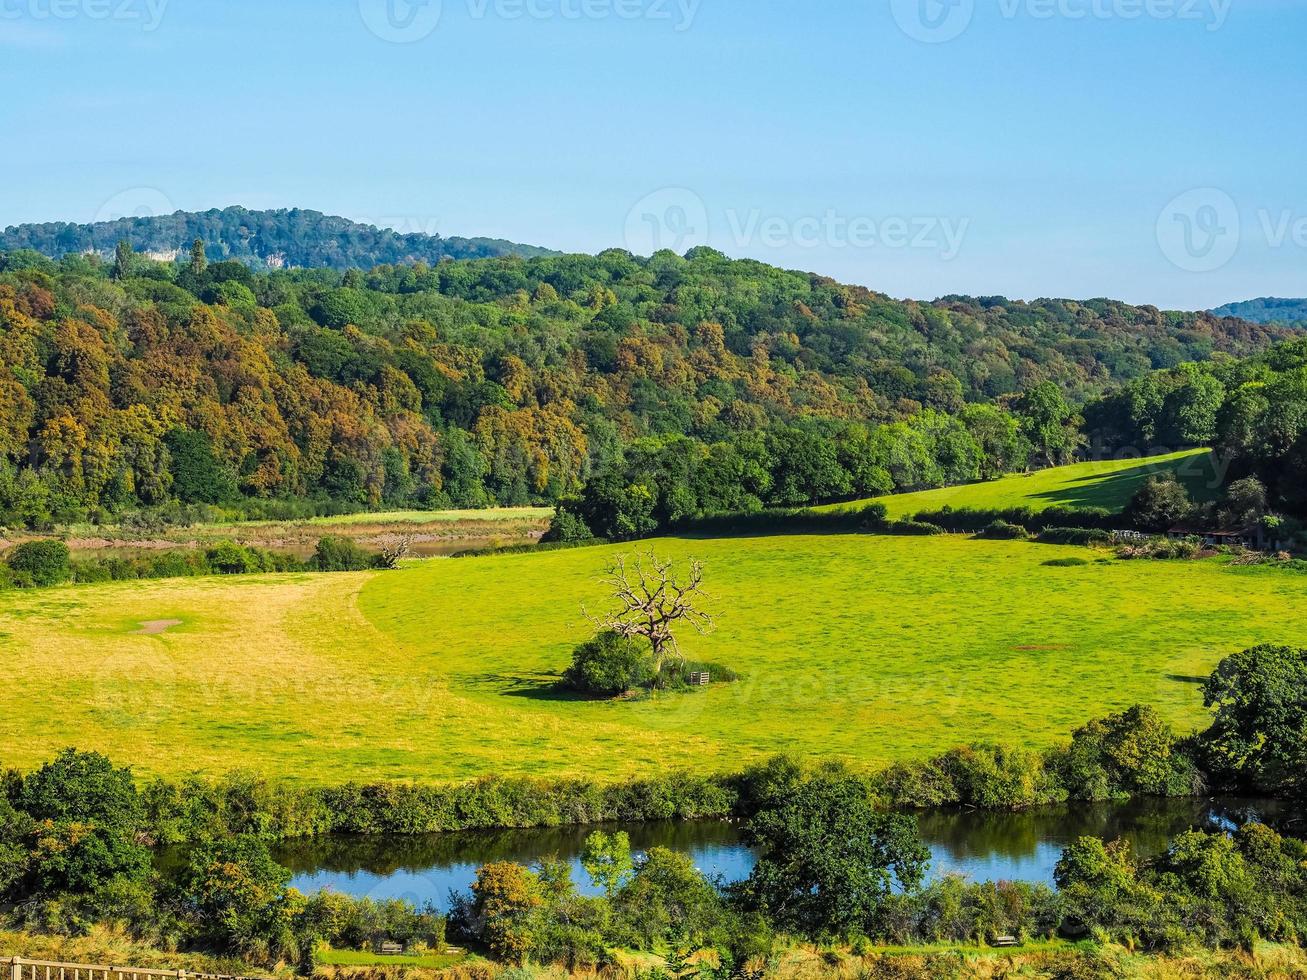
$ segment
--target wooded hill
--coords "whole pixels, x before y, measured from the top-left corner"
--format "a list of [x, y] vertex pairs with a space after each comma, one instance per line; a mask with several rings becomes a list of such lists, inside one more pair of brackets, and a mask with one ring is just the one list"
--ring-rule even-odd
[[1260, 298], [1248, 301], [1228, 304], [1213, 311], [1214, 315], [1235, 317], [1258, 323], [1271, 323], [1300, 328], [1307, 328], [1307, 299]]
[[1019, 302], [953, 297], [932, 303], [900, 302], [866, 289], [701, 250], [640, 259], [623, 252], [380, 266], [369, 272], [310, 269], [255, 272], [238, 261], [150, 262], [122, 250], [113, 264], [76, 254], [55, 262], [26, 250], [0, 257], [0, 524], [38, 526], [188, 504], [217, 504], [248, 514], [272, 500], [350, 507], [510, 504], [557, 501], [595, 473], [619, 471], [628, 457], [693, 463], [692, 479], [722, 491], [694, 492], [692, 509], [788, 505], [973, 479], [1023, 464], [1032, 453], [1051, 461], [1068, 459], [1078, 440], [1074, 407], [1117, 383], [1216, 353], [1254, 355], [1285, 335], [1282, 330], [1204, 314], [1171, 313], [1104, 300]]
[[56, 259], [65, 255], [91, 252], [111, 257], [120, 241], [127, 241], [138, 253], [188, 254], [196, 238], [204, 242], [208, 255], [215, 260], [236, 259], [257, 268], [282, 267], [368, 268], [385, 263], [409, 263], [513, 255], [528, 256], [552, 254], [546, 249], [487, 238], [450, 238], [420, 233], [405, 234], [310, 210], [293, 209], [254, 211], [239, 207], [201, 212], [177, 212], [171, 215], [125, 218], [90, 224], [58, 222], [13, 226], [0, 233], [0, 251], [30, 249]]

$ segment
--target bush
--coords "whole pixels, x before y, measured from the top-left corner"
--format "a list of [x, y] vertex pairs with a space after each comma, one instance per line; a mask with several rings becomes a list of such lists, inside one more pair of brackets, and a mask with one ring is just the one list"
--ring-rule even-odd
[[711, 683], [731, 683], [739, 680], [739, 675], [730, 668], [717, 663], [689, 661], [682, 660], [664, 663], [656, 678], [656, 687], [665, 690], [691, 690], [690, 675], [697, 673], [710, 673]]
[[317, 544], [314, 557], [314, 564], [319, 571], [359, 571], [374, 567], [376, 563], [375, 558], [349, 538], [334, 536], [328, 536], [320, 539]]
[[888, 532], [895, 535], [910, 536], [937, 536], [949, 533], [944, 528], [932, 523], [915, 520], [900, 520], [888, 525]]
[[887, 526], [887, 508], [883, 503], [874, 502], [857, 507], [835, 510], [816, 510], [808, 508], [772, 508], [754, 511], [711, 514], [673, 522], [669, 529], [681, 533], [694, 533], [714, 536], [764, 534], [872, 533], [884, 531]]
[[50, 540], [26, 541], [12, 549], [7, 558], [8, 567], [15, 573], [14, 580], [18, 583], [30, 582], [32, 586], [41, 587], [51, 586], [67, 581], [71, 574], [70, 550], [62, 541]]
[[1117, 550], [1118, 557], [1125, 560], [1145, 559], [1162, 560], [1190, 560], [1199, 556], [1203, 551], [1201, 542], [1193, 538], [1174, 539], [1160, 538], [1153, 538], [1139, 545], [1126, 545]]
[[541, 540], [546, 543], [565, 543], [584, 542], [593, 540], [594, 536], [590, 529], [582, 518], [570, 511], [560, 509], [555, 512], [548, 530]]
[[1037, 534], [1053, 527], [1066, 526], [1109, 530], [1121, 522], [1120, 516], [1104, 508], [1079, 508], [1055, 507], [1037, 511], [1027, 507], [1019, 507], [1000, 509], [956, 509], [945, 507], [933, 512], [922, 512], [914, 515], [913, 520], [937, 525], [949, 531], [964, 533], [979, 533], [995, 522], [1017, 525]]
[[1109, 545], [1113, 540], [1111, 534], [1105, 530], [1079, 527], [1048, 527], [1039, 532], [1037, 539], [1039, 543], [1084, 546]]
[[651, 684], [655, 678], [655, 670], [651, 652], [642, 645], [615, 632], [609, 631], [598, 634], [594, 639], [575, 647], [572, 664], [564, 674], [563, 682], [568, 688], [582, 693], [614, 696]]
[[994, 540], [1028, 540], [1031, 534], [1023, 527], [1000, 519], [993, 522], [977, 534], [978, 537]]

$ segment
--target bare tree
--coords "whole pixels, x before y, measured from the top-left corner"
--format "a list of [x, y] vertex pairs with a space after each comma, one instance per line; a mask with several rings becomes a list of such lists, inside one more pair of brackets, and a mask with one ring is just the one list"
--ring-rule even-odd
[[411, 534], [404, 534], [392, 539], [384, 544], [380, 557], [381, 568], [394, 569], [410, 554], [413, 538]]
[[673, 628], [676, 623], [685, 622], [703, 636], [716, 628], [713, 618], [695, 604], [698, 600], [712, 597], [702, 589], [703, 563], [691, 558], [683, 575], [677, 571], [676, 562], [661, 560], [651, 551], [632, 557], [621, 555], [606, 570], [602, 582], [612, 589], [612, 597], [620, 603], [620, 609], [602, 616], [585, 616], [599, 629], [617, 633], [628, 638], [644, 637], [651, 645], [655, 669], [660, 670], [669, 655], [683, 659]]

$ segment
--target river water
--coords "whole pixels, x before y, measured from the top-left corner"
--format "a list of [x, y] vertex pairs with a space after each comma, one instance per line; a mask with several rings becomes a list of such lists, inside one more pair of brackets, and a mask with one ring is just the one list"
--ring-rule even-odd
[[[931, 877], [958, 873], [974, 880], [1017, 880], [1052, 884], [1054, 869], [1063, 849], [1080, 836], [1128, 839], [1142, 858], [1161, 854], [1171, 837], [1192, 828], [1230, 829], [1254, 819], [1277, 825], [1293, 818], [1283, 807], [1263, 801], [1235, 800], [1149, 801], [1131, 803], [1044, 808], [1018, 813], [931, 811], [918, 815], [922, 837], [932, 852]], [[595, 894], [578, 861], [581, 848], [592, 827], [396, 836], [335, 836], [285, 843], [274, 850], [274, 857], [294, 873], [293, 885], [306, 893], [326, 888], [361, 897], [404, 899], [446, 910], [450, 892], [467, 890], [481, 865], [500, 860], [529, 865], [551, 855], [569, 861], [581, 892]], [[659, 846], [689, 854], [700, 870], [727, 883], [747, 877], [755, 861], [754, 853], [742, 843], [738, 825], [713, 820], [605, 826], [602, 830], [626, 830], [636, 852]]]

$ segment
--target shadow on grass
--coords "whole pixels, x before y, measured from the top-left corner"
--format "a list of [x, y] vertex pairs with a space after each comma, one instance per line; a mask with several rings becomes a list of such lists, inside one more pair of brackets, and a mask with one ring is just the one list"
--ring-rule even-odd
[[495, 688], [501, 695], [539, 701], [562, 702], [598, 702], [612, 699], [597, 695], [590, 695], [570, 690], [562, 686], [560, 678], [549, 678], [538, 676], [522, 676], [499, 674], [486, 674], [475, 677], [472, 682], [480, 687]]
[[1214, 457], [1209, 452], [1161, 463], [1142, 458], [1137, 466], [1107, 474], [1087, 474], [1077, 478], [1067, 486], [1032, 495], [1057, 506], [1076, 507], [1099, 507], [1121, 512], [1149, 477], [1172, 472], [1198, 502], [1215, 499], [1219, 488]]
[[1208, 677], [1190, 675], [1168, 674], [1165, 678], [1173, 682], [1197, 685], [1201, 685], [1207, 683]]

